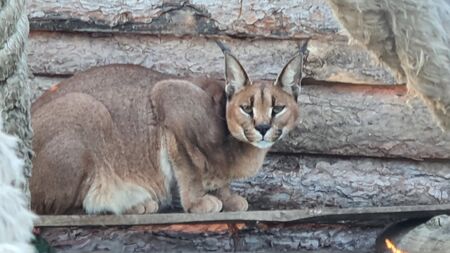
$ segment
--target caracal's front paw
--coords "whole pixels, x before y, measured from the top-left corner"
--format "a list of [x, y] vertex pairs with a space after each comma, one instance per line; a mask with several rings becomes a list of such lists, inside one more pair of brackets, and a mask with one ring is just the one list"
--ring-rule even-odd
[[124, 214], [147, 214], [154, 213], [158, 212], [159, 206], [157, 202], [153, 200], [148, 200], [146, 201], [138, 204], [125, 211]]
[[232, 194], [231, 196], [227, 198], [222, 200], [223, 202], [223, 210], [226, 211], [247, 211], [248, 209], [248, 204], [247, 200], [243, 197], [242, 197], [237, 194]]
[[188, 210], [188, 212], [193, 213], [211, 213], [220, 212], [222, 209], [222, 201], [220, 200], [216, 197], [212, 195], [206, 194], [206, 195], [200, 198], [194, 203], [191, 206]]

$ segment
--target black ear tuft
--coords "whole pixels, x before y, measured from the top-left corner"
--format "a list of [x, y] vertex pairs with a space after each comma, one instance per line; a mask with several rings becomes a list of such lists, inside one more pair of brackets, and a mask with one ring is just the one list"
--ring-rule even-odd
[[228, 99], [230, 99], [234, 93], [240, 90], [246, 85], [250, 83], [248, 76], [246, 72], [240, 63], [237, 58], [232, 55], [229, 48], [219, 41], [216, 41], [217, 44], [221, 49], [225, 56], [225, 76], [226, 84], [225, 91]]
[[289, 61], [278, 76], [274, 84], [279, 86], [285, 90], [286, 91], [290, 92], [292, 86], [297, 85], [299, 85], [300, 81], [302, 77], [302, 73], [303, 55], [301, 54], [297, 54], [296, 56]]
[[306, 40], [303, 45], [299, 46], [299, 51], [296, 56], [293, 57], [286, 65], [278, 76], [274, 84], [280, 86], [284, 90], [295, 97], [297, 100], [300, 90], [300, 86], [302, 77], [303, 65], [303, 61], [306, 57], [308, 53], [307, 49], [308, 41], [310, 40]]
[[298, 101], [298, 98], [300, 94], [301, 88], [301, 84], [297, 85], [295, 85], [291, 87], [292, 91], [292, 94], [296, 101]]

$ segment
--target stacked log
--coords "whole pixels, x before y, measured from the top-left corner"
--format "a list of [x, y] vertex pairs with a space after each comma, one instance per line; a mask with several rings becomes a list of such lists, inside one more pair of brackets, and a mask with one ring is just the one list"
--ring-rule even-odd
[[[34, 75], [32, 80], [34, 99], [53, 84], [89, 67], [114, 63], [127, 63], [138, 64], [163, 72], [181, 76], [204, 75], [218, 79], [223, 78], [223, 56], [213, 40], [222, 39], [241, 61], [252, 79], [273, 79], [305, 39], [310, 39], [302, 93], [300, 97], [301, 121], [295, 130], [272, 150], [260, 173], [255, 177], [233, 183], [233, 188], [248, 198], [252, 210], [330, 207], [363, 207], [450, 203], [450, 171], [448, 167], [450, 155], [450, 135], [441, 131], [433, 121], [425, 105], [417, 98], [408, 95], [405, 86], [385, 68], [376, 64], [364, 48], [348, 45], [348, 36], [341, 30], [325, 0], [277, 1], [218, 1], [202, 0], [180, 1], [110, 1], [106, 4], [77, 0], [37, 0], [29, 2], [30, 34], [29, 66]], [[237, 233], [222, 232], [204, 232], [200, 224], [183, 227], [184, 231], [173, 231], [173, 227], [137, 226], [126, 230], [115, 228], [104, 229], [72, 228], [62, 229], [48, 228], [43, 233], [56, 242], [62, 233], [68, 241], [91, 237], [85, 249], [108, 245], [110, 238], [120, 238], [120, 245], [142, 245], [130, 247], [129, 252], [137, 252], [151, 246], [138, 241], [162, 240], [160, 249], [177, 243], [191, 250], [253, 250], [271, 247], [279, 249], [327, 249], [360, 252], [369, 251], [375, 247], [375, 239], [385, 224], [334, 224], [283, 226], [270, 224], [263, 228], [248, 223]], [[233, 241], [236, 233], [247, 242], [240, 247]], [[194, 233], [186, 232], [187, 227], [200, 228]], [[126, 231], [144, 231], [148, 233], [134, 232], [128, 237]]]

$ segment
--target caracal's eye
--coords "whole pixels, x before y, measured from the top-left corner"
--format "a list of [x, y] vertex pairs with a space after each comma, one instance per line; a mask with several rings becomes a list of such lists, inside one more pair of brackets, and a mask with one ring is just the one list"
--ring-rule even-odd
[[277, 106], [273, 106], [272, 111], [273, 116], [277, 115], [279, 113], [284, 110], [285, 106], [283, 105], [275, 105]]
[[243, 112], [249, 115], [252, 115], [253, 113], [253, 107], [249, 105], [241, 105], [240, 107]]

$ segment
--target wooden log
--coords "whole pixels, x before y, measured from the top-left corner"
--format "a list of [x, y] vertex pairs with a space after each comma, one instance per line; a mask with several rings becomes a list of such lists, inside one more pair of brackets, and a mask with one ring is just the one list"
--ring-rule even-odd
[[241, 181], [237, 181], [232, 184], [234, 190], [247, 198], [252, 210], [279, 209], [292, 209], [330, 207], [341, 207], [345, 208], [356, 207], [410, 205], [424, 205], [450, 203], [450, 170], [446, 161], [440, 162], [427, 162], [401, 161], [365, 158], [329, 158], [318, 156], [281, 156], [275, 155], [267, 158], [263, 168], [256, 177]]
[[295, 153], [310, 153], [352, 156], [385, 157], [404, 157], [418, 160], [425, 159], [450, 159], [450, 134], [440, 130], [433, 120], [428, 110], [419, 99], [407, 95], [405, 87], [401, 86], [388, 88], [380, 87], [345, 85], [321, 85], [305, 86], [300, 97], [301, 122], [296, 130], [292, 131], [290, 135], [273, 150], [282, 152]]
[[[406, 96], [405, 87], [399, 86], [392, 87], [380, 86], [361, 86], [338, 84], [316, 84], [304, 85], [300, 98], [301, 120], [297, 128], [287, 137], [273, 148], [272, 151], [281, 153], [312, 154], [375, 157], [405, 157], [417, 160], [426, 159], [450, 159], [450, 135], [441, 131], [433, 122], [431, 116], [426, 108], [419, 99]], [[355, 159], [353, 164], [370, 164], [367, 168], [382, 167], [393, 167], [381, 164], [396, 164], [396, 168], [403, 164], [412, 168], [428, 167], [426, 164], [409, 162], [404, 163], [379, 160], [361, 160]], [[33, 89], [41, 91], [60, 80], [51, 78], [38, 77], [31, 81]], [[436, 163], [440, 168], [445, 168], [445, 160], [441, 163]]]
[[[166, 73], [181, 75], [207, 75], [217, 78], [222, 78], [224, 62], [222, 53], [213, 40], [202, 38], [186, 38], [182, 40], [178, 38], [166, 36], [162, 37], [133, 35], [111, 34], [107, 36], [98, 37], [80, 34], [33, 32], [30, 36], [29, 51], [29, 63], [32, 73], [52, 75], [66, 75], [98, 65], [114, 63], [126, 63], [139, 64]], [[350, 47], [343, 41], [323, 42], [314, 40], [309, 43], [309, 57], [305, 67], [305, 76], [319, 80], [354, 83], [383, 84], [394, 84], [395, 80], [386, 70], [373, 64], [371, 57], [363, 50], [357, 47]], [[279, 41], [275, 40], [227, 40], [226, 42], [234, 53], [241, 61], [251, 77], [255, 79], [275, 79], [280, 70], [298, 50], [298, 41], [290, 40]]]
[[303, 38], [312, 36], [324, 39], [333, 39], [340, 36], [336, 34], [339, 27], [332, 16], [331, 11], [324, 0], [292, 2], [287, 0], [275, 1], [258, 1], [254, 0], [244, 1], [230, 1], [218, 2], [203, 0], [181, 1], [164, 1], [160, 0], [140, 1], [121, 1], [117, 0], [100, 3], [93, 1], [67, 0], [35, 0], [28, 3], [30, 23], [33, 30], [100, 32], [133, 32], [158, 35], [162, 34], [183, 35], [227, 35], [237, 37], [257, 37], [282, 39], [289, 38]]
[[77, 227], [55, 228], [43, 228], [41, 234], [58, 252], [70, 253], [77, 252], [93, 252], [97, 253], [109, 251], [116, 252], [216, 252], [308, 252], [331, 253], [372, 253], [377, 235], [381, 230], [382, 226], [372, 226], [341, 224], [321, 225], [315, 224], [293, 225], [277, 225], [260, 223], [242, 224], [212, 223], [214, 224], [202, 224], [112, 227]]

